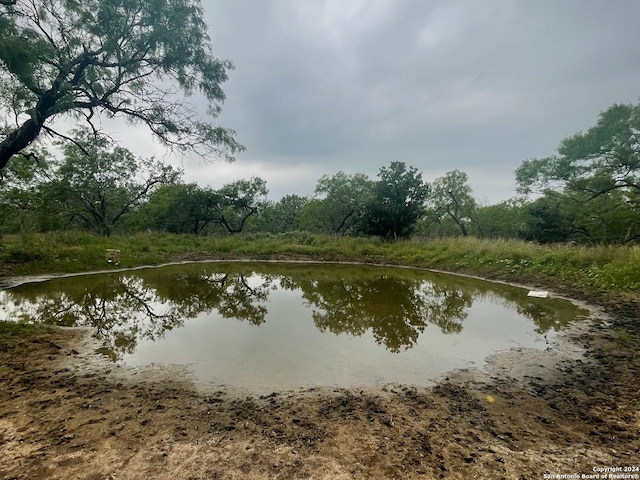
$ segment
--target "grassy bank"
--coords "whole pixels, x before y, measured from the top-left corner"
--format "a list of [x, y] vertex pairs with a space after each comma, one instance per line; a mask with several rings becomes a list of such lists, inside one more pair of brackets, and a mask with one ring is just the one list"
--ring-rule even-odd
[[0, 321], [0, 340], [15, 337], [22, 337], [26, 335], [36, 335], [46, 333], [50, 333], [54, 331], [55, 327], [47, 325], [36, 324], [8, 321]]
[[398, 264], [441, 269], [489, 276], [497, 274], [527, 277], [533, 276], [574, 285], [585, 289], [612, 292], [634, 292], [640, 290], [640, 247], [632, 247], [555, 245], [546, 246], [511, 240], [450, 239], [388, 243], [375, 239], [351, 238], [338, 238], [300, 233], [294, 233], [276, 236], [234, 236], [219, 238], [203, 238], [191, 236], [147, 233], [128, 236], [100, 237], [74, 232], [8, 236], [0, 238], [0, 276], [46, 273], [66, 273], [115, 268], [105, 262], [105, 249], [110, 248], [121, 250], [121, 267], [127, 267], [154, 264], [183, 259], [194, 259], [207, 257], [264, 259], [302, 256], [320, 260], [349, 260]]

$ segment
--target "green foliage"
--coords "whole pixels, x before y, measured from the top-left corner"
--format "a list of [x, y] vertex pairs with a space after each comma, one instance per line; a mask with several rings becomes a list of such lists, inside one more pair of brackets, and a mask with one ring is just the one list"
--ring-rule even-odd
[[0, 172], [0, 232], [18, 232], [25, 233], [38, 228], [38, 211], [42, 209], [45, 201], [39, 194], [40, 186], [51, 179], [52, 171], [52, 164], [47, 155], [43, 150], [38, 156], [38, 160], [34, 157], [30, 157], [21, 162], [14, 162]]
[[190, 233], [197, 235], [201, 233], [208, 223], [212, 221], [212, 217], [208, 210], [208, 205], [214, 202], [214, 192], [207, 188], [201, 188], [195, 183], [188, 184], [178, 183], [177, 184], [161, 186], [151, 194], [149, 199], [140, 215], [144, 215], [143, 224], [153, 229], [173, 233]]
[[272, 234], [277, 234], [299, 230], [301, 222], [301, 214], [309, 202], [309, 198], [296, 195], [285, 195], [280, 201], [266, 205], [259, 214], [258, 218], [253, 223], [252, 230], [256, 232], [264, 232]]
[[586, 193], [567, 194], [548, 190], [545, 195], [529, 203], [524, 207], [527, 213], [524, 227], [521, 233], [522, 238], [547, 243], [572, 241], [583, 243], [622, 243], [638, 235], [640, 227], [637, 214], [634, 210], [625, 206], [621, 199], [621, 192], [617, 191], [586, 201]]
[[[421, 238], [464, 237], [523, 239], [548, 244], [570, 241], [583, 244], [633, 243], [640, 239], [640, 192], [637, 188], [638, 124], [638, 107], [618, 105], [601, 114], [598, 124], [587, 132], [564, 139], [555, 158], [526, 160], [516, 173], [521, 188], [546, 187], [542, 194], [533, 200], [522, 197], [487, 206], [477, 206], [465, 172], [454, 170], [435, 180], [430, 187], [415, 168], [396, 161], [381, 169], [376, 182], [361, 174], [348, 175], [343, 172], [319, 178], [314, 199], [290, 194], [274, 204], [267, 201], [266, 181], [256, 178], [237, 180], [218, 189], [176, 183], [177, 174], [170, 169], [154, 165], [150, 160], [134, 159], [131, 153], [85, 131], [73, 143], [64, 145], [65, 160], [59, 164], [47, 158], [46, 152], [39, 152], [40, 161], [33, 156], [4, 170], [0, 179], [0, 213], [2, 233], [16, 233], [83, 228], [104, 234], [152, 230], [201, 236], [237, 233], [254, 233], [264, 239], [287, 234], [304, 236], [305, 241], [295, 244], [298, 254], [314, 251], [323, 235], [341, 236], [375, 236], [387, 240], [408, 239], [414, 233]], [[226, 245], [217, 245], [225, 251], [234, 251]], [[412, 258], [421, 259], [423, 254], [412, 254]], [[8, 260], [23, 258], [17, 253]], [[372, 251], [369, 245], [362, 252]]]
[[306, 205], [305, 210], [302, 214], [303, 225], [313, 231], [335, 235], [344, 236], [348, 234], [354, 234], [361, 229], [367, 204], [371, 202], [374, 184], [366, 175], [359, 173], [352, 175], [348, 175], [341, 171], [332, 176], [325, 175], [320, 178], [315, 189], [316, 199]]
[[[532, 213], [550, 234], [534, 232], [529, 237], [549, 236], [551, 242], [571, 238], [577, 233], [588, 241], [606, 241], [625, 242], [640, 238], [640, 233], [637, 219], [640, 211], [640, 105], [614, 105], [599, 115], [597, 124], [585, 132], [565, 138], [558, 149], [558, 155], [547, 158], [527, 160], [516, 170], [516, 179], [522, 193], [545, 189], [545, 199], [531, 205]], [[559, 198], [564, 205], [554, 202], [552, 196]]]
[[220, 189], [202, 188], [195, 184], [182, 184], [168, 185], [159, 189], [152, 195], [144, 209], [145, 223], [155, 229], [164, 230], [174, 233], [190, 233], [197, 235], [207, 232], [207, 228], [213, 224], [223, 228], [228, 233], [240, 233], [244, 228], [245, 224], [250, 217], [256, 216], [265, 208], [267, 191], [266, 182], [262, 179], [255, 177], [248, 180], [241, 180], [225, 185]]
[[76, 130], [75, 142], [61, 145], [64, 153], [64, 160], [57, 169], [51, 182], [44, 184], [40, 193], [49, 199], [48, 210], [57, 209], [66, 220], [65, 225], [76, 225], [93, 231], [99, 234], [110, 235], [123, 216], [129, 213], [145, 200], [154, 189], [161, 185], [175, 182], [180, 174], [171, 167], [159, 163], [153, 159], [136, 159], [130, 151], [113, 145], [107, 138], [94, 136], [86, 130]]
[[228, 233], [239, 233], [243, 231], [245, 223], [250, 217], [258, 215], [267, 205], [266, 198], [268, 191], [266, 185], [266, 181], [258, 177], [254, 177], [248, 180], [239, 180], [223, 186], [217, 193], [219, 197], [218, 202], [214, 207], [215, 215], [214, 222], [224, 227]]
[[436, 224], [441, 224], [441, 222], [447, 218], [451, 219], [459, 229], [462, 236], [467, 236], [468, 225], [475, 221], [474, 216], [476, 208], [476, 203], [473, 197], [471, 188], [468, 184], [468, 178], [467, 174], [458, 170], [454, 170], [441, 177], [436, 179], [431, 185], [431, 190], [429, 195], [428, 202], [430, 209], [429, 215]]
[[522, 198], [504, 201], [496, 204], [477, 207], [474, 214], [478, 228], [477, 235], [484, 238], [500, 238], [511, 239], [524, 238], [525, 232], [529, 219], [529, 215], [527, 209], [527, 201]]
[[407, 167], [403, 162], [392, 162], [389, 167], [381, 167], [373, 192], [373, 196], [367, 205], [364, 217], [364, 233], [371, 235], [377, 235], [389, 239], [406, 238], [411, 234], [417, 221], [424, 212], [426, 198], [429, 192], [429, 186], [422, 181], [422, 176], [415, 167]]
[[564, 139], [558, 149], [559, 156], [525, 161], [516, 172], [516, 180], [524, 194], [535, 188], [539, 189], [547, 187], [555, 181], [569, 192], [587, 192], [594, 198], [617, 189], [632, 193], [640, 190], [640, 183], [638, 177], [640, 173], [640, 150], [638, 150], [640, 125], [640, 105], [620, 105], [616, 104], [600, 114], [597, 124], [584, 133], [579, 133]]
[[[212, 121], [219, 115], [224, 94], [219, 85], [227, 79], [227, 71], [233, 68], [231, 62], [213, 57], [201, 4], [198, 0], [85, 0], [81, 2], [65, 0], [37, 0], [32, 2], [20, 1], [11, 6], [0, 6], [0, 107], [12, 113], [0, 127], [0, 170], [15, 155], [25, 151], [44, 129], [52, 134], [54, 118], [62, 114], [70, 114], [96, 127], [92, 120], [99, 113], [127, 118], [130, 122], [146, 126], [162, 142], [172, 148], [231, 158], [244, 148], [233, 139], [234, 131], [212, 125]], [[187, 99], [196, 94], [202, 94], [208, 103], [208, 118], [200, 118]], [[10, 119], [18, 119], [18, 127], [11, 123]]]
[[135, 158], [128, 150], [115, 146], [106, 138], [94, 135], [86, 130], [78, 129], [75, 133], [74, 143], [61, 144], [64, 157], [60, 162], [46, 158], [44, 153], [38, 161], [32, 157], [23, 162], [13, 162], [4, 171], [0, 193], [4, 232], [20, 232], [58, 230], [69, 228], [81, 228], [108, 235], [121, 225], [123, 219], [139, 206], [157, 186], [176, 181], [179, 175], [175, 170], [152, 159]]
[[537, 241], [543, 243], [549, 243], [564, 242], [577, 237], [578, 235], [585, 236], [588, 232], [572, 221], [575, 213], [575, 209], [570, 209], [576, 205], [571, 205], [566, 197], [564, 198], [554, 192], [546, 195], [528, 204], [526, 208], [528, 214], [527, 223], [523, 235], [525, 239]]

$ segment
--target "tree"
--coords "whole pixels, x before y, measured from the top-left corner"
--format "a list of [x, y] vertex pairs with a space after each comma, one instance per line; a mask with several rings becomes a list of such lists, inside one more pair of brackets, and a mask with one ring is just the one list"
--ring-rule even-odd
[[585, 214], [592, 215], [594, 211], [609, 212], [614, 205], [634, 213], [627, 217], [633, 220], [625, 226], [629, 234], [627, 240], [637, 238], [637, 214], [640, 207], [640, 105], [620, 105], [616, 104], [600, 114], [596, 124], [584, 133], [580, 132], [563, 140], [558, 149], [558, 155], [546, 158], [527, 160], [516, 170], [516, 177], [521, 193], [528, 193], [533, 190], [544, 191], [546, 197], [555, 194], [566, 199], [581, 203]]
[[330, 228], [327, 224], [325, 216], [326, 212], [326, 209], [322, 199], [316, 198], [310, 198], [305, 204], [298, 216], [298, 222], [300, 229], [306, 232], [322, 234], [327, 234], [331, 232]]
[[54, 174], [52, 181], [45, 185], [44, 197], [56, 202], [58, 209], [67, 217], [70, 224], [78, 224], [84, 228], [88, 228], [100, 234], [110, 235], [116, 225], [125, 214], [129, 213], [147, 198], [152, 191], [160, 185], [175, 182], [180, 175], [172, 167], [158, 163], [153, 158], [149, 159], [136, 158], [131, 152], [124, 148], [115, 146], [106, 137], [96, 137], [86, 130], [77, 130], [74, 142], [63, 144], [64, 159]]
[[467, 237], [468, 233], [465, 223], [469, 221], [473, 221], [472, 215], [476, 208], [476, 203], [471, 193], [471, 188], [468, 184], [468, 178], [467, 174], [456, 169], [437, 179], [432, 183], [429, 198], [429, 203], [433, 210], [434, 217], [439, 220], [447, 216], [452, 219], [459, 228], [463, 236]]
[[218, 192], [218, 203], [213, 207], [216, 213], [215, 222], [224, 227], [230, 234], [242, 232], [246, 222], [250, 217], [258, 215], [267, 205], [266, 198], [268, 191], [266, 187], [266, 181], [258, 177], [253, 177], [248, 180], [239, 180], [223, 186]]
[[248, 219], [253, 216], [257, 216], [266, 204], [265, 198], [267, 194], [266, 183], [263, 179], [255, 177], [248, 180], [241, 180], [228, 184], [217, 190], [199, 187], [196, 183], [186, 184], [169, 185], [158, 189], [151, 197], [145, 208], [151, 226], [174, 233], [190, 233], [197, 235], [205, 233], [208, 226], [217, 225], [221, 227], [228, 233], [238, 233], [242, 231]]
[[[0, 170], [16, 155], [29, 157], [28, 147], [43, 133], [69, 139], [53, 127], [54, 120], [64, 115], [83, 120], [95, 131], [99, 129], [94, 120], [96, 115], [104, 114], [108, 117], [123, 117], [132, 123], [146, 125], [155, 137], [170, 148], [206, 155], [212, 154], [230, 159], [244, 148], [234, 140], [234, 131], [213, 126], [210, 122], [218, 116], [224, 96], [220, 86], [233, 66], [231, 62], [214, 58], [199, 0], [47, 0], [3, 1], [0, 7], [0, 109], [11, 113], [0, 119]], [[203, 95], [208, 106], [206, 119], [187, 100], [197, 94]]]
[[34, 158], [28, 158], [23, 162], [9, 164], [6, 169], [0, 170], [0, 224], [4, 232], [23, 232], [38, 228], [38, 210], [42, 204], [42, 199], [37, 195], [43, 184], [51, 180], [52, 170], [52, 163], [47, 153], [43, 151], [38, 153], [38, 161]]
[[640, 228], [637, 211], [626, 207], [621, 203], [620, 192], [616, 191], [593, 199], [586, 203], [585, 199], [564, 193], [548, 190], [545, 195], [533, 201], [525, 206], [526, 215], [524, 228], [521, 235], [526, 239], [546, 243], [571, 241], [585, 243], [619, 243], [639, 238]]
[[527, 211], [528, 201], [523, 197], [506, 200], [496, 204], [480, 206], [476, 208], [474, 215], [478, 225], [481, 226], [481, 231], [480, 236], [488, 238], [523, 238], [525, 227], [529, 218]]
[[569, 192], [584, 192], [588, 194], [587, 201], [615, 190], [625, 191], [637, 197], [640, 193], [640, 105], [620, 105], [616, 104], [600, 114], [596, 125], [584, 133], [579, 133], [564, 139], [558, 149], [559, 155], [541, 159], [526, 160], [516, 171], [516, 179], [522, 192], [528, 193], [535, 188], [540, 189], [552, 187], [554, 183]]
[[286, 195], [279, 201], [268, 205], [263, 209], [254, 225], [255, 231], [266, 232], [274, 234], [279, 234], [299, 229], [299, 216], [309, 201], [308, 197], [304, 197], [293, 194], [291, 195]]
[[588, 232], [582, 227], [574, 221], [576, 211], [570, 208], [576, 205], [559, 195], [548, 194], [533, 201], [525, 206], [527, 214], [523, 235], [524, 239], [544, 243], [553, 243], [564, 242], [582, 237], [588, 236]]
[[358, 173], [353, 175], [348, 175], [343, 172], [339, 172], [333, 176], [324, 175], [319, 180], [315, 190], [316, 195], [323, 197], [318, 204], [318, 208], [316, 212], [316, 223], [322, 225], [325, 232], [342, 236], [353, 231], [361, 225], [367, 203], [372, 199], [373, 183], [365, 174]]
[[429, 186], [423, 181], [420, 173], [413, 167], [408, 167], [402, 162], [392, 162], [389, 167], [381, 168], [378, 176], [379, 180], [375, 184], [372, 199], [366, 207], [364, 233], [395, 239], [410, 235], [416, 222], [424, 212], [426, 199], [429, 192]]
[[160, 186], [151, 195], [142, 210], [147, 218], [141, 222], [152, 228], [173, 233], [190, 233], [194, 235], [200, 235], [204, 230], [215, 218], [214, 214], [209, 207], [216, 202], [216, 194], [212, 189], [199, 187], [196, 183], [187, 184], [181, 183]]

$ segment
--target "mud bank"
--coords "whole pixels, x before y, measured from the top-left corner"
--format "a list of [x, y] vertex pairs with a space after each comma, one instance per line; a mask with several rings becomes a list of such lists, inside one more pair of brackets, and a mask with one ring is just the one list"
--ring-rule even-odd
[[[596, 467], [640, 466], [640, 346], [639, 310], [636, 298], [590, 297], [608, 314], [567, 332], [561, 344], [550, 346], [546, 352], [511, 351], [489, 360], [486, 373], [470, 370], [453, 373], [434, 386], [391, 385], [378, 389], [315, 389], [251, 396], [224, 389], [203, 391], [179, 370], [145, 369], [132, 371], [104, 363], [92, 353], [90, 331], [66, 328], [42, 336], [0, 339], [0, 478], [65, 479], [176, 479], [279, 478], [283, 479], [448, 478], [543, 479], [545, 474], [591, 474]], [[583, 293], [566, 291], [566, 296], [585, 297]]]

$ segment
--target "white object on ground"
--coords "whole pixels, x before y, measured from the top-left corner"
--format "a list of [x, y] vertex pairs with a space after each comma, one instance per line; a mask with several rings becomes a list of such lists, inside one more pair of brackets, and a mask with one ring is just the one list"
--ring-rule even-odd
[[531, 290], [533, 291], [529, 291], [527, 295], [529, 297], [546, 298], [549, 296], [549, 292], [547, 291], [535, 291]]

